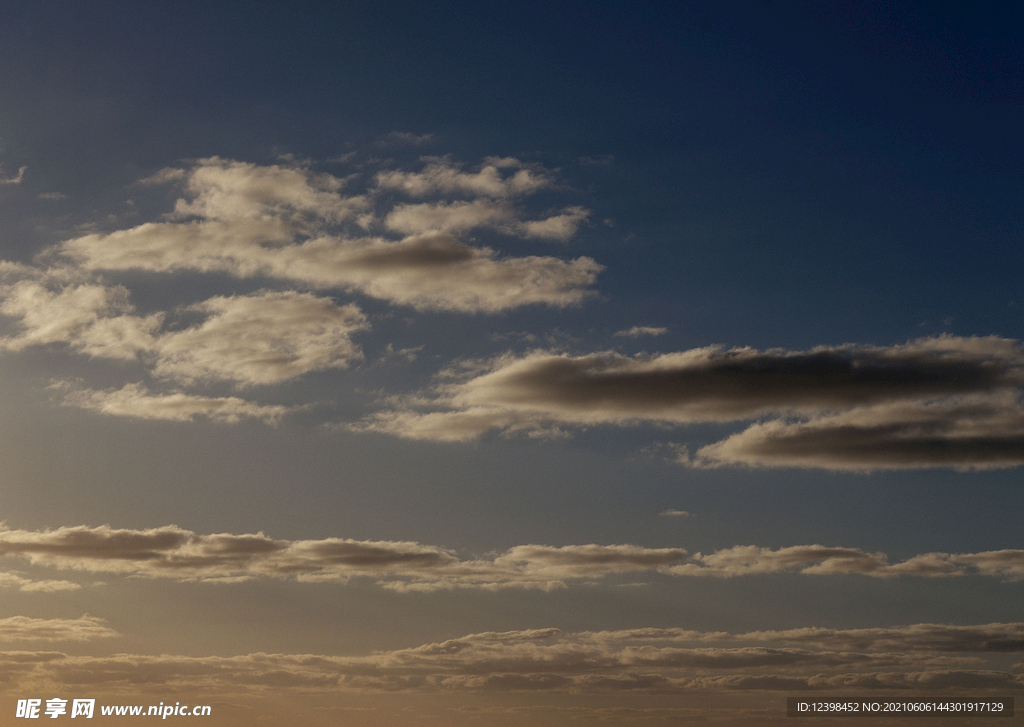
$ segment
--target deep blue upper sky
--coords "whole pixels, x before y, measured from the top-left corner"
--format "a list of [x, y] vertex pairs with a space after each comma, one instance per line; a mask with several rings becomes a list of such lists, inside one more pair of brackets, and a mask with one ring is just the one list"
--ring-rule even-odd
[[[324, 160], [393, 130], [436, 135], [438, 152], [473, 160], [489, 154], [526, 155], [562, 169], [600, 216], [616, 221], [589, 234], [586, 251], [608, 266], [600, 291], [615, 300], [628, 298], [656, 323], [685, 325], [689, 344], [711, 343], [796, 346], [851, 340], [897, 341], [941, 331], [1018, 336], [1021, 256], [1022, 85], [1024, 70], [1019, 11], [1010, 7], [881, 3], [816, 4], [775, 2], [678, 3], [244, 3], [98, 3], [42, 2], [7, 8], [0, 32], [0, 124], [6, 170], [31, 161], [33, 186], [74, 192], [101, 209], [138, 177], [180, 159], [214, 155], [262, 162], [282, 152]], [[24, 221], [17, 236], [4, 234], [4, 249], [17, 247], [33, 227]], [[581, 161], [613, 161], [606, 167]]]

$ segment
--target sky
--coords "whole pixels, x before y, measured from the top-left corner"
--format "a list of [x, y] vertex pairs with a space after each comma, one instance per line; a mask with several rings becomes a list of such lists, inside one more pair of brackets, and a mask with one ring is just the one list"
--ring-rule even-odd
[[101, 715], [103, 705], [209, 705], [209, 725], [538, 725], [789, 724], [785, 700], [990, 700], [1018, 696], [1024, 683], [1024, 490], [1024, 282], [1023, 17], [1007, 4], [741, 2], [535, 3], [290, 2], [3, 2], [0, 63], [0, 724], [22, 724], [18, 700], [55, 700], [96, 699], [96, 720], [151, 723]]

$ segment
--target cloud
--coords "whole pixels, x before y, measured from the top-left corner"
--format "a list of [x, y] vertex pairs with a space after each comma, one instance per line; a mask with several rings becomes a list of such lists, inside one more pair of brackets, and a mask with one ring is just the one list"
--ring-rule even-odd
[[60, 404], [94, 411], [111, 416], [121, 416], [142, 419], [178, 421], [192, 421], [198, 418], [221, 422], [234, 423], [247, 418], [260, 420], [270, 424], [275, 424], [293, 408], [279, 405], [262, 405], [235, 397], [205, 397], [178, 392], [167, 394], [152, 394], [141, 384], [127, 384], [120, 389], [96, 390], [80, 387], [77, 383], [68, 381], [57, 381], [49, 387], [61, 393]]
[[97, 357], [127, 360], [135, 359], [140, 352], [151, 349], [155, 344], [154, 336], [162, 324], [164, 316], [158, 313], [143, 317], [135, 315], [128, 290], [122, 286], [107, 286], [96, 284], [65, 285], [54, 290], [42, 281], [28, 279], [0, 288], [0, 314], [16, 319], [21, 330], [21, 335], [0, 337], [0, 346], [9, 351], [18, 351], [30, 346], [65, 343], [78, 352]]
[[166, 169], [149, 179], [154, 182], [184, 179], [184, 190], [190, 197], [177, 200], [172, 217], [183, 219], [196, 218], [223, 222], [273, 220], [292, 228], [303, 228], [307, 223], [340, 222], [352, 218], [367, 207], [367, 199], [363, 195], [343, 196], [338, 193], [345, 181], [328, 174], [318, 174], [300, 167], [272, 165], [264, 166], [212, 157], [200, 160], [183, 174], [178, 169]]
[[104, 620], [86, 614], [77, 619], [47, 619], [16, 616], [0, 619], [0, 640], [7, 641], [33, 640], [50, 641], [84, 641], [100, 638], [108, 638], [120, 636], [117, 632], [104, 625]]
[[683, 454], [683, 463], [704, 467], [724, 464], [818, 467], [855, 470], [937, 466], [963, 468], [1003, 467], [1024, 464], [1024, 411], [1019, 388], [1024, 381], [1024, 350], [1017, 341], [995, 337], [938, 336], [889, 347], [846, 345], [802, 351], [704, 348], [668, 354], [627, 356], [612, 351], [579, 356], [540, 350], [521, 356], [507, 355], [479, 365], [462, 380], [437, 386], [431, 396], [420, 396], [412, 406], [378, 412], [351, 428], [419, 439], [466, 442], [489, 431], [542, 433], [555, 427], [628, 426], [644, 423], [679, 424], [740, 421], [774, 416], [720, 442], [701, 448], [693, 459]]
[[463, 172], [461, 166], [443, 158], [427, 158], [428, 162], [420, 172], [384, 171], [377, 174], [376, 183], [380, 188], [400, 191], [413, 197], [420, 197], [439, 194], [462, 194], [500, 199], [525, 195], [554, 186], [554, 176], [541, 168], [528, 167], [515, 158], [500, 158], [490, 157], [475, 173]]
[[58, 580], [34, 580], [11, 572], [0, 572], [0, 587], [15, 587], [24, 592], [33, 592], [50, 593], [64, 591], [79, 590], [81, 586], [73, 582]]
[[398, 145], [410, 145], [417, 146], [430, 143], [434, 138], [433, 134], [427, 133], [420, 135], [408, 132], [404, 132], [392, 131], [377, 143], [381, 146]]
[[68, 285], [54, 291], [38, 280], [23, 280], [0, 289], [0, 313], [16, 319], [21, 331], [19, 335], [0, 339], [3, 348], [14, 351], [35, 345], [66, 343], [72, 350], [95, 357], [128, 360], [141, 358], [152, 364], [155, 375], [188, 383], [195, 380], [231, 381], [241, 385], [272, 384], [318, 370], [344, 367], [363, 355], [350, 338], [351, 333], [367, 328], [366, 318], [355, 305], [337, 306], [333, 301], [306, 293], [263, 291], [252, 295], [210, 298], [183, 310], [204, 315], [201, 324], [174, 331], [162, 330], [166, 315], [158, 313], [143, 317], [135, 315], [127, 289], [93, 284]]
[[0, 555], [21, 556], [36, 566], [186, 581], [235, 581], [259, 578], [345, 583], [355, 578], [372, 579], [381, 587], [399, 592], [475, 589], [495, 591], [510, 588], [549, 590], [631, 573], [650, 573], [680, 577], [731, 577], [791, 573], [813, 576], [854, 574], [885, 578], [905, 576], [944, 577], [975, 575], [1017, 580], [1024, 578], [1024, 551], [993, 551], [969, 554], [927, 553], [891, 564], [886, 555], [849, 548], [812, 545], [772, 549], [753, 546], [737, 546], [705, 554], [690, 554], [682, 548], [651, 548], [635, 545], [521, 545], [484, 557], [462, 558], [448, 548], [406, 541], [361, 541], [339, 538], [293, 541], [272, 539], [262, 533], [202, 535], [171, 525], [146, 531], [80, 526], [41, 531], [0, 530]]
[[805, 421], [774, 421], [756, 424], [722, 441], [699, 449], [692, 463], [697, 466], [718, 466], [724, 464], [739, 464], [751, 466], [818, 467], [839, 470], [898, 469], [933, 467], [954, 467], [960, 469], [990, 469], [1024, 464], [1024, 406], [1016, 391], [921, 402], [903, 402], [856, 408], [839, 414], [815, 416]]
[[296, 245], [281, 241], [288, 239], [277, 222], [211, 222], [180, 224], [152, 223], [104, 235], [94, 234], [66, 242], [61, 248], [71, 259], [90, 270], [142, 270], [167, 273], [182, 270], [228, 273], [240, 277], [267, 276], [317, 288], [354, 290], [377, 299], [418, 309], [492, 313], [526, 305], [542, 304], [560, 307], [577, 304], [592, 294], [588, 289], [603, 267], [587, 256], [568, 261], [546, 256], [501, 257], [493, 249], [471, 246], [446, 233], [432, 233], [391, 241], [383, 238], [365, 237], [350, 239], [322, 235]]
[[675, 509], [667, 509], [659, 513], [660, 516], [677, 517], [689, 517], [690, 513], [686, 511]]
[[[577, 304], [587, 296], [602, 266], [585, 256], [570, 261], [548, 256], [504, 257], [492, 249], [472, 245], [454, 236], [481, 225], [519, 236], [566, 240], [590, 213], [582, 207], [570, 207], [544, 219], [526, 219], [504, 199], [550, 186], [554, 177], [547, 171], [527, 167], [512, 159], [491, 160], [477, 174], [466, 174], [447, 161], [436, 161], [419, 173], [392, 171], [378, 173], [374, 187], [361, 194], [344, 194], [346, 180], [294, 166], [260, 166], [212, 157], [180, 169], [166, 169], [143, 182], [150, 184], [179, 184], [184, 194], [166, 220], [107, 233], [94, 233], [65, 241], [54, 252], [88, 271], [140, 270], [163, 274], [178, 271], [219, 272], [241, 277], [269, 277], [306, 287], [352, 291], [415, 309], [491, 313], [539, 303], [558, 307]], [[446, 200], [374, 210], [382, 189], [401, 188], [414, 194], [476, 192], [487, 198], [470, 201]], [[406, 235], [398, 239], [366, 233], [383, 218], [385, 230]]]
[[11, 184], [19, 184], [23, 181], [24, 175], [28, 167], [26, 166], [19, 167], [18, 174], [13, 177], [0, 177], [0, 185]]
[[[936, 690], [1020, 688], [1020, 677], [988, 667], [983, 658], [940, 655], [929, 649], [899, 652], [866, 648], [859, 651], [795, 648], [775, 644], [726, 647], [652, 645], [640, 638], [616, 639], [605, 634], [569, 633], [549, 628], [512, 632], [472, 634], [455, 639], [357, 656], [255, 653], [236, 656], [152, 656], [125, 654], [110, 656], [71, 656], [57, 652], [0, 652], [0, 665], [19, 686], [47, 684], [99, 686], [134, 690], [157, 683], [163, 689], [215, 690], [227, 693], [256, 693], [272, 690], [375, 692], [380, 691], [499, 691], [620, 692], [624, 690], [668, 694], [715, 690], [758, 690], [827, 689], [839, 693], [865, 689]], [[724, 640], [746, 639], [749, 635], [715, 634]], [[992, 624], [985, 628], [1017, 628], [1020, 624]]]
[[351, 333], [367, 328], [366, 318], [355, 305], [338, 306], [333, 301], [308, 294], [289, 292], [264, 292], [254, 295], [211, 298], [189, 308], [208, 316], [201, 325], [162, 335], [157, 342], [155, 374], [181, 381], [202, 380], [229, 380], [245, 385], [277, 383], [312, 371], [345, 367], [352, 361], [362, 358], [361, 350], [350, 340]]
[[487, 228], [526, 238], [538, 238], [565, 241], [574, 236], [579, 226], [589, 215], [589, 210], [582, 207], [570, 207], [553, 216], [538, 220], [523, 220], [518, 210], [505, 202], [478, 199], [471, 201], [462, 201], [398, 205], [386, 216], [385, 225], [388, 229], [407, 234], [421, 234], [427, 232], [460, 232], [478, 228]]
[[742, 633], [704, 632], [675, 628], [643, 628], [586, 633], [587, 637], [600, 641], [663, 642], [684, 642], [745, 643], [770, 642], [774, 644], [810, 646], [819, 648], [864, 651], [877, 650], [900, 652], [923, 651], [939, 653], [1013, 653], [1024, 651], [1024, 623], [993, 623], [982, 625], [922, 624], [880, 628], [834, 629], [817, 627], [770, 631], [758, 631]]
[[663, 327], [641, 326], [633, 326], [632, 328], [615, 332], [613, 336], [636, 338], [643, 336], [659, 336], [668, 333], [668, 328]]

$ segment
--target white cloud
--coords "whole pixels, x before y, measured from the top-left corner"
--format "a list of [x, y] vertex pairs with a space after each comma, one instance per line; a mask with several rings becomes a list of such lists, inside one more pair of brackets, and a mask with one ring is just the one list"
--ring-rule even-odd
[[431, 233], [395, 241], [378, 238], [345, 239], [327, 236], [312, 238], [300, 244], [282, 244], [287, 237], [276, 221], [247, 222], [153, 223], [105, 235], [89, 235], [64, 243], [62, 250], [88, 270], [142, 270], [167, 273], [182, 270], [228, 273], [240, 277], [266, 276], [317, 288], [354, 290], [374, 298], [419, 309], [491, 313], [531, 304], [544, 304], [558, 307], [577, 304], [592, 294], [589, 289], [603, 267], [587, 256], [568, 261], [548, 256], [502, 257], [489, 248], [470, 246], [445, 233]]
[[222, 222], [272, 220], [301, 228], [305, 223], [340, 222], [352, 218], [367, 208], [367, 199], [361, 195], [347, 197], [338, 194], [345, 181], [328, 174], [317, 174], [301, 167], [273, 165], [264, 166], [212, 157], [200, 160], [185, 174], [179, 176], [176, 169], [164, 170], [153, 180], [168, 181], [183, 177], [185, 189], [191, 197], [177, 200], [173, 216], [179, 218], [197, 218]]
[[162, 331], [165, 316], [161, 312], [144, 317], [136, 316], [126, 288], [91, 284], [69, 285], [55, 291], [36, 280], [23, 280], [0, 289], [0, 313], [16, 319], [22, 333], [0, 339], [0, 345], [11, 351], [35, 345], [63, 343], [75, 351], [96, 357], [130, 360], [141, 358], [152, 364], [155, 375], [180, 381], [207, 380], [232, 381], [240, 385], [273, 384], [316, 370], [344, 367], [363, 356], [358, 346], [351, 341], [350, 335], [367, 327], [366, 318], [355, 305], [338, 306], [330, 300], [305, 293], [264, 291], [253, 295], [211, 298], [186, 309], [206, 316], [200, 324], [180, 330]]
[[546, 256], [508, 257], [458, 239], [455, 234], [480, 226], [519, 236], [566, 240], [590, 213], [582, 207], [569, 207], [544, 219], [528, 219], [505, 198], [527, 194], [552, 184], [550, 172], [526, 168], [514, 159], [490, 160], [477, 174], [465, 174], [445, 160], [432, 163], [422, 173], [381, 172], [377, 183], [447, 194], [476, 190], [488, 198], [472, 200], [441, 200], [423, 204], [399, 205], [381, 211], [385, 229], [406, 235], [400, 239], [367, 235], [366, 228], [376, 224], [377, 214], [372, 208], [380, 189], [357, 195], [344, 195], [345, 180], [294, 166], [258, 166], [214, 157], [182, 169], [167, 169], [145, 181], [149, 184], [179, 184], [185, 193], [166, 222], [148, 222], [128, 229], [86, 235], [63, 242], [56, 251], [87, 271], [140, 270], [163, 273], [185, 270], [226, 273], [240, 277], [266, 276], [308, 287], [354, 291], [395, 304], [426, 310], [496, 312], [525, 305], [572, 306], [588, 296], [601, 266], [587, 256], [568, 261]]
[[290, 379], [311, 371], [346, 367], [351, 361], [363, 358], [360, 349], [350, 339], [351, 334], [367, 327], [366, 318], [355, 305], [339, 306], [329, 300], [305, 293], [287, 292], [263, 292], [255, 295], [211, 298], [190, 308], [208, 316], [201, 325], [163, 334], [154, 347], [156, 354], [155, 375], [188, 382], [197, 379], [228, 380], [245, 385], [268, 384]]
[[3, 348], [14, 351], [31, 346], [65, 342], [75, 350], [91, 356], [130, 360], [154, 346], [154, 335], [162, 324], [163, 317], [160, 313], [142, 317], [136, 316], [126, 288], [92, 284], [70, 285], [54, 290], [37, 280], [22, 280], [0, 289], [0, 314], [17, 319], [22, 331], [19, 335], [0, 339]]

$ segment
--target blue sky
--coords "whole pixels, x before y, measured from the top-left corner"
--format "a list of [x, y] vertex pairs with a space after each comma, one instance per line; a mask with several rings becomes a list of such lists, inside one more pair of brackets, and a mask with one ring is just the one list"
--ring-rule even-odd
[[254, 716], [305, 725], [351, 724], [564, 724], [706, 719], [719, 724], [773, 723], [787, 694], [1011, 695], [1019, 691], [1024, 439], [1022, 289], [1021, 14], [1011, 8], [859, 3], [839, 7], [771, 2], [515, 5], [380, 3], [7, 3], [0, 33], [0, 471], [3, 477], [1, 660], [23, 651], [60, 654], [14, 672], [5, 700], [56, 694], [122, 704], [182, 700], [213, 705], [216, 724], [249, 724]]

